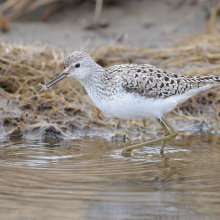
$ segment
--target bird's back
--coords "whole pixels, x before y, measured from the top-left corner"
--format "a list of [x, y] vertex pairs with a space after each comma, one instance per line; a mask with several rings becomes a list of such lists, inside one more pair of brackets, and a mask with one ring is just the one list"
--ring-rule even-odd
[[142, 65], [134, 64], [125, 64], [123, 65], [116, 65], [105, 69], [107, 78], [113, 81], [117, 78], [120, 78], [121, 84], [124, 89], [128, 92], [138, 94], [145, 97], [157, 99], [158, 98], [166, 98], [177, 95], [182, 95], [191, 90], [196, 90], [201, 91], [204, 86], [204, 90], [208, 85], [212, 87], [216, 86], [220, 84], [220, 76], [183, 76], [170, 72], [168, 72], [154, 66], [147, 64], [140, 64]]

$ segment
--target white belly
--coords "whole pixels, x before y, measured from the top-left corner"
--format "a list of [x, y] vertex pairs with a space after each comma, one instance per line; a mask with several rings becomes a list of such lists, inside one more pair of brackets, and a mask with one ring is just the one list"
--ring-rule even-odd
[[135, 96], [131, 93], [128, 93], [124, 95], [123, 94], [123, 98], [114, 97], [114, 99], [108, 100], [101, 100], [101, 101], [94, 99], [91, 97], [93, 101], [100, 110], [104, 113], [113, 117], [115, 117], [123, 119], [127, 119], [148, 118], [152, 118], [154, 117], [161, 118], [163, 114], [170, 111], [174, 108], [176, 107], [177, 103], [174, 99], [170, 99], [168, 103], [166, 100], [168, 99], [159, 99], [147, 98], [139, 96]]
[[167, 98], [160, 98], [156, 99], [152, 98], [147, 98], [138, 94], [124, 92], [124, 94], [109, 96], [98, 98], [88, 91], [87, 91], [95, 105], [104, 113], [114, 117], [125, 119], [149, 118], [155, 117], [160, 118], [166, 113], [174, 109], [179, 103], [183, 102], [192, 96], [199, 92], [213, 87], [212, 85], [207, 85], [197, 89], [193, 89], [186, 92], [184, 94], [171, 96]]

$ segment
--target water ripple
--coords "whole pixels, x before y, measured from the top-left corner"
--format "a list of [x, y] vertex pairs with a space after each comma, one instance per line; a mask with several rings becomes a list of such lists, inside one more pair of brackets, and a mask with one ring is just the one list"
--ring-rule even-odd
[[15, 210], [19, 213], [20, 219], [24, 216], [30, 219], [36, 215], [47, 220], [50, 212], [58, 219], [83, 219], [207, 219], [220, 214], [219, 208], [220, 194], [220, 152], [218, 148], [219, 137], [217, 135], [213, 140], [213, 134], [205, 133], [201, 135], [183, 135], [175, 142], [168, 145], [164, 155], [159, 154], [160, 146], [148, 146], [133, 152], [131, 157], [123, 157], [118, 154], [125, 144], [118, 144], [107, 139], [101, 139], [90, 137], [79, 140], [64, 140], [53, 142], [25, 141], [18, 139], [2, 142], [0, 153], [0, 166], [1, 170], [0, 181], [0, 196], [1, 200], [0, 207], [2, 218], [18, 219]]

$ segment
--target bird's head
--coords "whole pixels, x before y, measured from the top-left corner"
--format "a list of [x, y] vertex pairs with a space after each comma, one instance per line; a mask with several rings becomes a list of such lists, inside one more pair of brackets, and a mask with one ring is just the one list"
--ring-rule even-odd
[[91, 74], [92, 74], [93, 67], [97, 65], [93, 60], [87, 53], [80, 51], [76, 51], [71, 53], [65, 58], [64, 64], [64, 68], [63, 75], [64, 73], [67, 77], [71, 77], [76, 79], [82, 82], [85, 78], [86, 78]]
[[41, 91], [38, 93], [40, 93], [65, 78], [68, 77], [74, 78], [78, 80], [79, 80], [83, 85], [85, 81], [89, 81], [89, 79], [93, 73], [99, 69], [103, 69], [85, 52], [81, 51], [76, 51], [71, 53], [65, 58], [64, 63], [64, 71], [56, 77], [49, 82], [44, 85], [39, 84], [41, 87], [37, 89]]

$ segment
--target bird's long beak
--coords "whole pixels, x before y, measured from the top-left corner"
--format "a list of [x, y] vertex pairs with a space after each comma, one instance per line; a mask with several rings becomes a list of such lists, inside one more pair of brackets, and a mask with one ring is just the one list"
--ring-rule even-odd
[[43, 92], [45, 90], [46, 90], [58, 82], [66, 77], [68, 73], [67, 74], [64, 70], [63, 72], [49, 82], [43, 85], [39, 83], [38, 86], [41, 86], [36, 90], [39, 91], [39, 94]]

